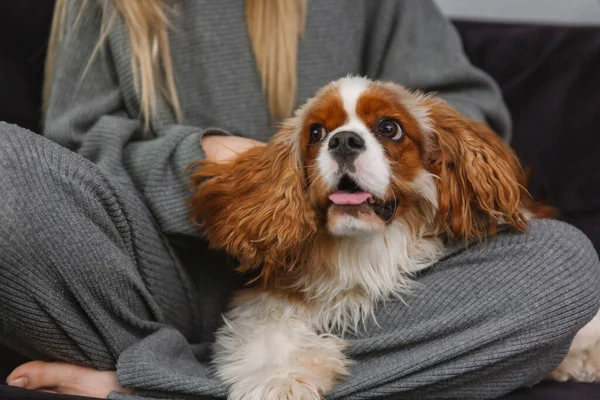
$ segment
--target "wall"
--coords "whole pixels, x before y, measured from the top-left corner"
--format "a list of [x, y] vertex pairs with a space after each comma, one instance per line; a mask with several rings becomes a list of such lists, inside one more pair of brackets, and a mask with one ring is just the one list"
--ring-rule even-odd
[[508, 22], [522, 22], [545, 23], [573, 25], [585, 25], [600, 26], [600, 0], [435, 0], [443, 11], [450, 17], [454, 18]]

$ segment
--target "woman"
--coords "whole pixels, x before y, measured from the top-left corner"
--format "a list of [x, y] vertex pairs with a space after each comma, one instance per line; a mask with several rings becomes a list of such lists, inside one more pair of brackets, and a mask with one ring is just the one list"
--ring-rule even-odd
[[[66, 393], [117, 398], [128, 392], [150, 397], [223, 396], [226, 392], [206, 366], [210, 339], [230, 290], [236, 285], [234, 275], [219, 256], [207, 251], [198, 229], [189, 221], [185, 167], [198, 159], [226, 160], [269, 139], [279, 121], [325, 83], [352, 72], [437, 93], [471, 118], [485, 121], [509, 139], [509, 119], [497, 89], [489, 79], [466, 61], [457, 35], [430, 0], [348, 0], [343, 3], [326, 0], [225, 0], [221, 1], [99, 0], [90, 2], [58, 2], [48, 63], [45, 139], [6, 125], [0, 125], [1, 144], [0, 209], [11, 211], [0, 215], [0, 310], [5, 325], [3, 343], [34, 360], [59, 361], [63, 363], [26, 363], [8, 377], [11, 385]], [[458, 250], [418, 279], [422, 284], [405, 303], [390, 302], [378, 312], [379, 324], [353, 339], [349, 353], [356, 361], [350, 378], [336, 388], [330, 398], [371, 397], [402, 393], [404, 398], [491, 398], [539, 381], [561, 361], [575, 332], [593, 316], [599, 306], [600, 273], [597, 256], [588, 240], [578, 230], [559, 222], [535, 221], [526, 235], [503, 233], [485, 243]]]

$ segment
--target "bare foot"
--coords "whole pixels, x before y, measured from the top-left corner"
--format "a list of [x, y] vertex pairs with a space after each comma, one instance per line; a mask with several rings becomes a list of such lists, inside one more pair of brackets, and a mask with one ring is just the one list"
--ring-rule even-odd
[[124, 393], [133, 394], [133, 390], [123, 388], [119, 385], [115, 371], [101, 371], [72, 364], [58, 362], [50, 363], [38, 361], [32, 361], [24, 364], [16, 368], [7, 379], [8, 385], [34, 390], [40, 390], [60, 394], [74, 395], [99, 398], [107, 398], [109, 392], [116, 391]]

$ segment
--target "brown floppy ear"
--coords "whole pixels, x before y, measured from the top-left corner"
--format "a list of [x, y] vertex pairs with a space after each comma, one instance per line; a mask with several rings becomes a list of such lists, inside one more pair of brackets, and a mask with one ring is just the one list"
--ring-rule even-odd
[[518, 230], [526, 230], [527, 223], [521, 209], [522, 199], [527, 194], [523, 186], [523, 174], [521, 166], [515, 154], [507, 144], [485, 124], [466, 118], [442, 100], [432, 98], [425, 101], [430, 110], [430, 115], [433, 126], [428, 152], [430, 172], [437, 175], [439, 209], [438, 222], [448, 234], [466, 240], [473, 239], [480, 240], [496, 231], [498, 224], [506, 224]]
[[260, 277], [265, 285], [268, 280], [277, 278], [278, 273], [295, 267], [300, 261], [303, 247], [307, 245], [317, 229], [314, 211], [307, 201], [306, 181], [299, 152], [293, 145], [293, 130], [281, 130], [265, 147], [256, 147], [239, 156], [231, 162], [223, 164], [200, 162], [194, 165], [191, 179], [194, 192], [192, 199], [192, 218], [203, 227], [212, 247], [225, 250], [240, 261], [240, 272], [260, 267]]

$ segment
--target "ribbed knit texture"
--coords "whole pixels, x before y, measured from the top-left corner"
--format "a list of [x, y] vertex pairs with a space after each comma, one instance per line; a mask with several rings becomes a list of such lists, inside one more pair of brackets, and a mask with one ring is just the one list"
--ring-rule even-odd
[[[209, 339], [225, 296], [233, 285], [224, 262], [205, 250], [195, 227], [189, 222], [184, 168], [203, 157], [198, 141], [207, 128], [213, 127], [265, 141], [274, 133], [246, 33], [242, 0], [202, 1], [175, 1], [171, 42], [177, 83], [185, 117], [184, 124], [177, 124], [167, 106], [159, 99], [150, 140], [141, 140], [138, 103], [132, 79], [126, 31], [119, 21], [109, 35], [107, 46], [89, 66], [86, 76], [80, 78], [98, 38], [100, 13], [92, 1], [75, 27], [69, 31], [59, 60], [45, 130], [46, 138], [0, 123], [0, 341], [33, 358], [63, 360], [117, 371], [121, 384], [137, 388], [139, 394], [158, 398], [224, 394], [224, 388], [212, 376], [206, 360]], [[599, 305], [599, 259], [588, 240], [575, 228], [552, 221], [535, 222], [527, 235], [505, 234], [465, 251], [460, 249], [418, 279], [420, 285], [405, 304], [390, 301], [378, 311], [378, 323], [353, 340], [348, 354], [357, 360], [350, 377], [336, 388], [331, 398], [367, 398], [402, 393], [403, 398], [490, 398], [539, 379], [560, 361], [575, 330], [591, 318]], [[429, 0], [346, 0], [310, 0], [306, 30], [299, 53], [299, 104], [322, 85], [348, 73], [367, 74], [373, 78], [392, 80], [413, 88], [435, 90], [471, 117], [488, 120], [499, 132], [509, 133], [508, 120], [497, 90], [485, 75], [470, 66], [461, 52], [458, 37]], [[185, 244], [187, 257], [173, 243]]]

